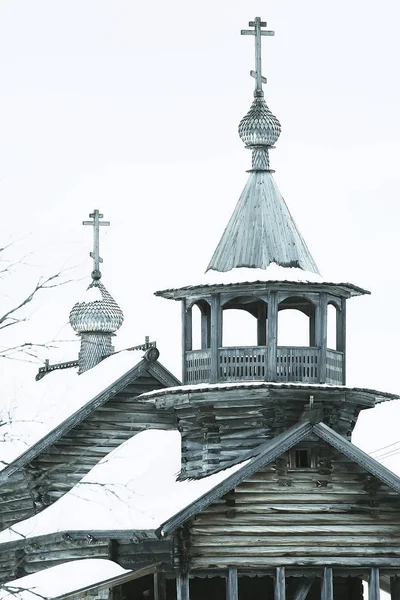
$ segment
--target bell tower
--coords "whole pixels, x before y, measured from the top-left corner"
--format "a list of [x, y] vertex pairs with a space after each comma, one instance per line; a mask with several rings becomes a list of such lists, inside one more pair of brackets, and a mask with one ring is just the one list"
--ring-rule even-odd
[[[254, 99], [250, 109], [239, 123], [239, 135], [246, 148], [252, 151], [252, 165], [246, 185], [208, 265], [205, 277], [198, 285], [180, 289], [157, 292], [160, 296], [180, 300], [182, 304], [182, 359], [183, 383], [190, 384], [247, 381], [292, 382], [345, 385], [346, 378], [346, 299], [369, 292], [351, 284], [330, 282], [322, 278], [315, 262], [275, 182], [269, 156], [281, 132], [280, 122], [267, 105], [264, 98], [263, 83], [267, 82], [261, 71], [261, 36], [272, 36], [274, 32], [262, 29], [267, 25], [257, 17], [242, 34], [255, 36], [255, 71], [249, 72], [255, 80]], [[250, 347], [223, 345], [224, 315], [231, 309], [243, 310], [252, 315], [256, 323], [257, 344]], [[299, 311], [308, 318], [308, 343], [302, 347], [278, 345], [279, 313], [288, 309]], [[333, 348], [328, 347], [327, 332], [328, 305], [333, 307], [336, 314], [336, 342]], [[201, 314], [201, 348], [193, 350], [193, 306], [199, 307]]]

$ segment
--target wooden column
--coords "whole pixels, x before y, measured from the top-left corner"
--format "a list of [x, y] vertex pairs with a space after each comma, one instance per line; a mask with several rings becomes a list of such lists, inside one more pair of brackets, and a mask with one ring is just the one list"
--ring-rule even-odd
[[226, 586], [226, 600], [238, 600], [238, 576], [236, 568], [231, 568], [228, 570], [228, 574]]
[[400, 600], [400, 577], [396, 575], [390, 578], [390, 586], [391, 600]]
[[222, 312], [220, 304], [220, 294], [212, 294], [211, 299], [211, 379], [211, 383], [217, 382], [219, 378], [219, 349], [222, 345]]
[[177, 600], [189, 600], [189, 574], [186, 572], [179, 571], [177, 574], [176, 580]]
[[272, 382], [276, 381], [277, 367], [277, 347], [278, 325], [278, 299], [276, 291], [271, 291], [269, 296], [268, 309], [268, 381]]
[[182, 380], [184, 384], [187, 382], [186, 373], [186, 352], [192, 350], [192, 308], [187, 309], [187, 302], [185, 298], [182, 302]]
[[319, 362], [320, 383], [326, 383], [326, 371], [327, 349], [327, 293], [320, 293], [319, 302], [316, 308], [316, 329], [315, 333], [317, 346], [320, 348], [319, 357], [320, 357]]
[[376, 567], [371, 567], [368, 588], [368, 600], [380, 600], [380, 596], [379, 575], [379, 569]]
[[166, 580], [164, 572], [155, 572], [153, 577], [154, 583], [154, 600], [166, 600]]
[[324, 568], [324, 572], [322, 585], [321, 596], [321, 600], [333, 600], [333, 575], [332, 568]]
[[286, 598], [285, 572], [285, 567], [277, 567], [276, 570], [274, 586], [274, 600], [285, 600]]
[[259, 300], [257, 315], [257, 346], [266, 346], [267, 336], [267, 307], [265, 303]]
[[346, 300], [342, 298], [341, 305], [341, 310], [339, 313], [339, 320], [337, 335], [337, 349], [342, 352], [343, 352], [342, 383], [344, 386], [346, 383]]

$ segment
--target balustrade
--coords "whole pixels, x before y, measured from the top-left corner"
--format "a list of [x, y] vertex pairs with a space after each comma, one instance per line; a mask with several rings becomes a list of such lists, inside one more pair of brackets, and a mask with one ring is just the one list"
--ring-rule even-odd
[[[342, 352], [328, 349], [326, 356], [326, 382], [320, 381], [321, 353], [318, 347], [277, 347], [276, 370], [272, 377], [269, 377], [268, 368], [268, 346], [255, 346], [253, 347], [241, 347], [219, 348], [217, 360], [217, 382], [252, 381], [271, 381], [282, 382], [327, 383], [337, 385], [343, 384], [344, 370], [344, 358]], [[212, 364], [211, 349], [190, 350], [185, 353], [185, 364], [186, 368], [185, 379], [185, 384], [194, 384], [211, 382], [212, 376]]]

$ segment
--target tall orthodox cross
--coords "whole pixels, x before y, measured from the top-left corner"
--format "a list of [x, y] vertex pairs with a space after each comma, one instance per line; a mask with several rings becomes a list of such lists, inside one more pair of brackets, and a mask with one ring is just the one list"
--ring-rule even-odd
[[251, 70], [250, 75], [255, 78], [255, 87], [254, 96], [256, 97], [263, 96], [262, 84], [267, 82], [266, 78], [262, 76], [261, 57], [261, 36], [274, 36], [276, 32], [268, 30], [262, 30], [262, 28], [267, 26], [267, 22], [261, 21], [261, 17], [256, 17], [254, 21], [249, 21], [249, 27], [255, 28], [251, 30], [241, 30], [241, 35], [251, 35], [255, 36], [255, 71]]
[[93, 220], [89, 221], [83, 221], [82, 224], [87, 225], [93, 226], [93, 234], [94, 246], [93, 252], [90, 252], [90, 255], [93, 260], [93, 271], [91, 275], [93, 280], [98, 280], [101, 278], [100, 265], [103, 261], [99, 253], [99, 236], [100, 226], [109, 226], [111, 222], [107, 221], [101, 221], [104, 215], [99, 213], [99, 210], [95, 209], [94, 212], [89, 214], [89, 217]]

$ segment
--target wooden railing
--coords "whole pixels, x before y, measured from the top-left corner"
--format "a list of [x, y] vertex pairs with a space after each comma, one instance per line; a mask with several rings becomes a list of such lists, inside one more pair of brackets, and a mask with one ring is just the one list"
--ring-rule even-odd
[[276, 371], [270, 375], [268, 371], [268, 348], [264, 346], [255, 346], [253, 347], [241, 347], [219, 348], [216, 363], [216, 377], [212, 379], [212, 364], [211, 349], [194, 350], [186, 352], [185, 359], [186, 371], [184, 378], [185, 384], [195, 384], [214, 381], [219, 382], [250, 381], [302, 382], [307, 383], [326, 383], [339, 385], [343, 384], [344, 370], [344, 362], [343, 353], [328, 349], [326, 356], [326, 374], [325, 381], [321, 381], [321, 353], [318, 347], [277, 347]]
[[267, 348], [262, 346], [255, 347], [245, 347], [223, 348], [219, 348], [219, 381], [261, 380], [265, 380], [267, 373]]
[[320, 349], [313, 347], [277, 347], [277, 382], [296, 382], [320, 383], [319, 374], [320, 376], [319, 367]]
[[343, 353], [335, 350], [327, 349], [326, 374], [326, 383], [339, 385], [343, 384], [344, 380], [344, 370], [343, 368], [344, 364]]
[[186, 352], [185, 360], [186, 364], [186, 384], [195, 384], [210, 381], [211, 373], [211, 349], [204, 349], [202, 350], [194, 350]]

